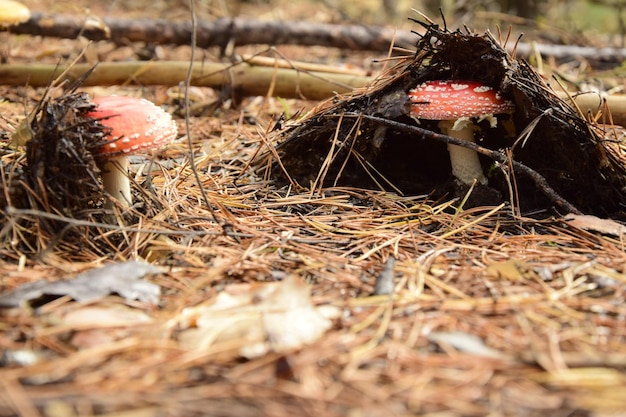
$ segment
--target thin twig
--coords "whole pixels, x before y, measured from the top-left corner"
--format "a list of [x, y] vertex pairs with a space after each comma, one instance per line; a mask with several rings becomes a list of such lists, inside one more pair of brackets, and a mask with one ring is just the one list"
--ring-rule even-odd
[[[221, 225], [225, 234], [230, 235], [232, 227], [226, 222], [221, 222], [218, 218], [215, 211], [211, 205], [207, 194], [202, 184], [202, 181], [196, 167], [195, 160], [195, 154], [192, 141], [190, 125], [190, 107], [189, 90], [193, 73], [193, 64], [195, 59], [196, 41], [196, 18], [194, 0], [190, 0], [191, 27], [191, 48], [189, 65], [185, 81], [185, 90], [184, 94], [185, 108], [185, 123], [187, 139], [190, 155], [190, 167], [193, 173], [200, 191], [203, 200], [214, 222]], [[222, 206], [222, 209], [226, 210], [226, 208]]]

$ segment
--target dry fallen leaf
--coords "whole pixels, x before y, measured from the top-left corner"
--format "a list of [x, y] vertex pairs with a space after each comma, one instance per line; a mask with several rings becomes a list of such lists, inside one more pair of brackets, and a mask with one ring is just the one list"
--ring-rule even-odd
[[512, 258], [502, 262], [498, 262], [488, 265], [486, 271], [486, 275], [498, 279], [506, 279], [510, 281], [519, 281], [531, 278], [536, 277], [536, 273], [531, 266], [522, 260]]
[[103, 305], [72, 306], [59, 314], [55, 314], [51, 318], [57, 325], [72, 332], [71, 343], [74, 347], [84, 349], [106, 344], [132, 336], [137, 329], [149, 324], [154, 320], [146, 312], [121, 304], [102, 303]]
[[332, 325], [331, 319], [338, 316], [340, 310], [331, 306], [316, 307], [311, 303], [309, 286], [297, 277], [290, 276], [280, 282], [257, 284], [234, 285], [227, 288], [215, 297], [210, 304], [184, 309], [179, 317], [170, 322], [170, 326], [185, 329], [179, 336], [182, 344], [187, 347], [203, 350], [218, 342], [232, 342], [237, 353], [248, 358], [261, 356], [270, 351], [279, 352], [298, 348], [315, 341]]
[[0, 308], [18, 307], [24, 303], [35, 300], [45, 295], [63, 296], [67, 295], [77, 301], [85, 302], [106, 296], [112, 293], [116, 293], [126, 299], [135, 300], [155, 304], [159, 303], [160, 293], [160, 287], [154, 284], [140, 280], [145, 274], [157, 273], [161, 270], [155, 266], [139, 261], [129, 261], [127, 262], [111, 264], [100, 268], [96, 268], [80, 274], [74, 278], [52, 282], [38, 281], [24, 285], [8, 293], [0, 295]]
[[626, 235], [626, 226], [623, 225], [611, 219], [604, 219], [591, 215], [585, 215], [568, 214], [564, 218], [568, 224], [576, 228], [588, 230], [610, 235], [617, 236]]
[[452, 332], [432, 332], [428, 335], [428, 339], [432, 342], [441, 345], [443, 344], [448, 345], [459, 351], [474, 355], [496, 359], [502, 359], [506, 358], [506, 355], [498, 351], [487, 346], [481, 338], [475, 335], [459, 331], [454, 331]]

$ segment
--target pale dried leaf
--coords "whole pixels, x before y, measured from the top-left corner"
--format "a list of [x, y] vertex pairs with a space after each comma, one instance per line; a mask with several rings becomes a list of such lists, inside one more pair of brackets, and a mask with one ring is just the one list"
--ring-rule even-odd
[[433, 332], [428, 335], [428, 339], [432, 342], [440, 345], [444, 344], [450, 346], [459, 351], [470, 354], [489, 358], [500, 359], [504, 358], [504, 354], [485, 345], [484, 341], [478, 336], [459, 331], [455, 331], [451, 332]]
[[280, 352], [299, 348], [316, 340], [332, 325], [331, 318], [338, 316], [338, 310], [328, 306], [316, 307], [311, 303], [309, 286], [299, 278], [291, 276], [280, 282], [241, 286], [233, 286], [220, 293], [210, 305], [203, 305], [187, 309], [171, 324], [186, 329], [179, 337], [184, 345], [198, 349], [205, 349], [217, 342], [240, 340], [237, 350], [240, 355], [250, 358], [262, 355], [269, 351]]
[[623, 225], [611, 219], [604, 219], [591, 215], [585, 215], [567, 214], [564, 218], [569, 225], [578, 228], [615, 236], [620, 236], [626, 234], [626, 226]]
[[139, 280], [147, 274], [160, 272], [159, 268], [144, 262], [134, 261], [111, 264], [100, 268], [96, 268], [80, 274], [74, 278], [52, 282], [38, 281], [24, 285], [6, 294], [0, 295], [0, 307], [17, 307], [25, 303], [39, 298], [45, 295], [70, 296], [76, 301], [85, 302], [106, 296], [112, 293], [116, 293], [126, 299], [139, 301], [155, 304], [159, 303], [160, 293], [160, 288], [155, 284]]
[[91, 305], [69, 311], [62, 316], [62, 324], [69, 326], [92, 327], [105, 327], [128, 326], [148, 323], [152, 321], [151, 317], [142, 311], [122, 305], [109, 305], [101, 306]]
[[498, 262], [488, 265], [486, 271], [486, 275], [498, 279], [506, 279], [510, 281], [522, 281], [526, 279], [532, 279], [536, 273], [530, 265], [524, 261], [516, 258], [512, 258], [502, 262]]

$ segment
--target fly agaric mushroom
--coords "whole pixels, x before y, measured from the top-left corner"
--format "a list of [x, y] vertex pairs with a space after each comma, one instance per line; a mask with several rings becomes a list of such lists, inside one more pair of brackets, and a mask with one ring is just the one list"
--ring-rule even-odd
[[[488, 120], [492, 129], [498, 124], [495, 115], [514, 112], [514, 103], [503, 98], [502, 94], [491, 87], [475, 81], [439, 80], [425, 82], [410, 90], [409, 97], [411, 103], [410, 116], [417, 119], [434, 120], [440, 120], [438, 125], [442, 133], [458, 139], [474, 142], [474, 132], [478, 127], [472, 122], [471, 118], [479, 118], [479, 120]], [[487, 185], [487, 179], [482, 170], [476, 151], [459, 145], [448, 144], [453, 175], [462, 182], [469, 185], [475, 180], [483, 185]]]
[[102, 175], [104, 189], [124, 206], [129, 206], [132, 202], [128, 172], [128, 156], [139, 151], [157, 148], [164, 144], [171, 142], [177, 136], [177, 126], [168, 113], [148, 100], [119, 96], [110, 96], [93, 99], [96, 108], [85, 116], [97, 119], [103, 125], [110, 130], [107, 142], [103, 144], [96, 153], [95, 157], [102, 162]]
[[0, 27], [4, 28], [26, 22], [31, 18], [31, 14], [29, 9], [24, 5], [16, 1], [10, 0], [0, 0]]

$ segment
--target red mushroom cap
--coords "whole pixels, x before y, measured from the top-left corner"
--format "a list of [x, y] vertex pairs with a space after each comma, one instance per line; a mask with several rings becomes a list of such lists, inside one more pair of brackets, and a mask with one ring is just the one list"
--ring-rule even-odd
[[111, 129], [110, 140], [99, 149], [97, 156], [103, 158], [108, 158], [127, 154], [131, 154], [144, 149], [156, 148], [175, 139], [177, 134], [177, 126], [168, 113], [148, 100], [121, 96], [109, 96], [92, 99], [97, 107], [85, 116], [98, 119], [100, 123]]
[[408, 92], [411, 105], [410, 115], [415, 118], [431, 120], [454, 120], [464, 117], [477, 117], [514, 112], [514, 103], [503, 98], [500, 92], [491, 87], [475, 81], [444, 80], [426, 81]]

